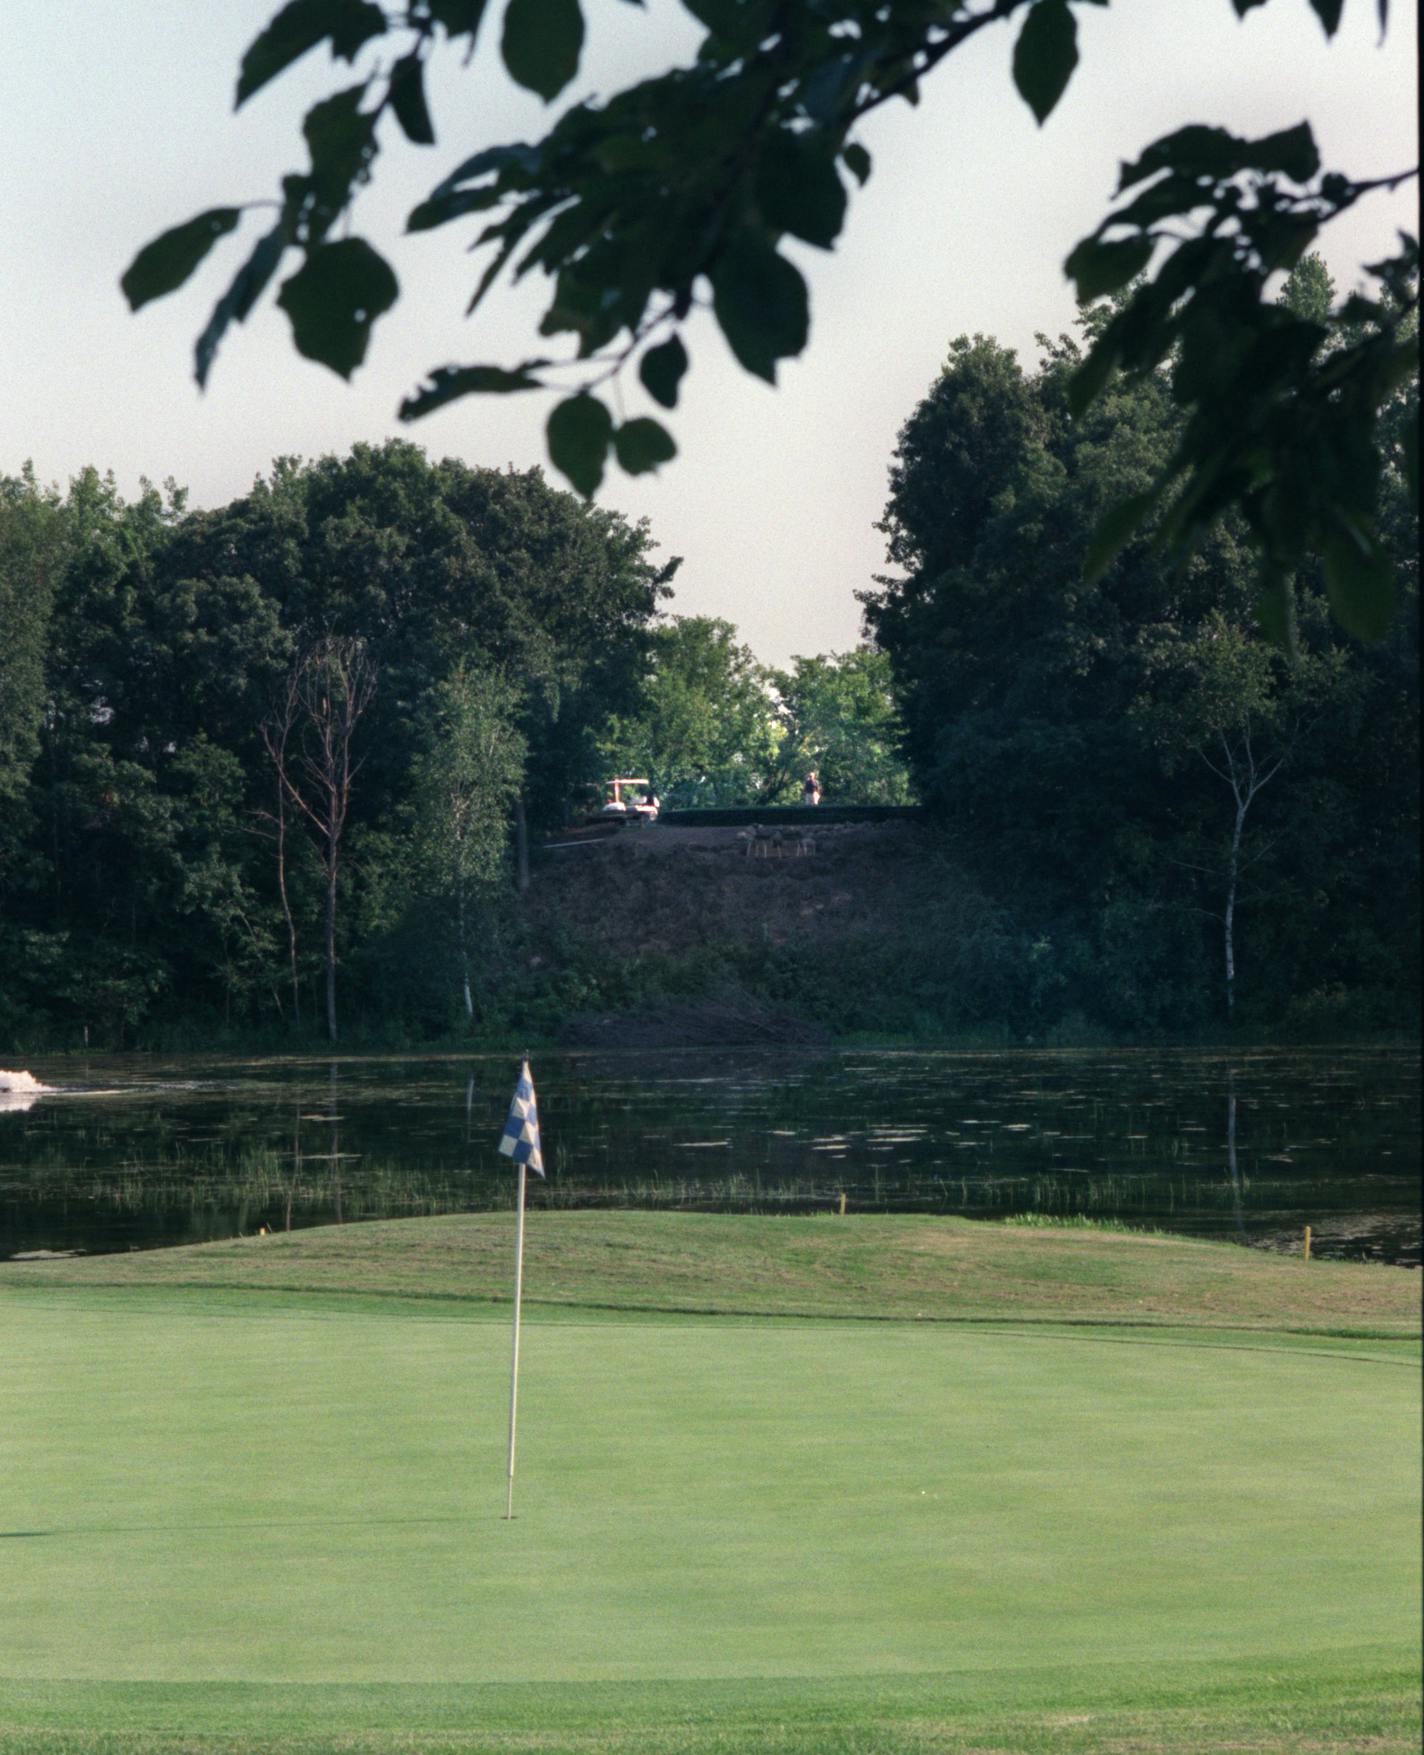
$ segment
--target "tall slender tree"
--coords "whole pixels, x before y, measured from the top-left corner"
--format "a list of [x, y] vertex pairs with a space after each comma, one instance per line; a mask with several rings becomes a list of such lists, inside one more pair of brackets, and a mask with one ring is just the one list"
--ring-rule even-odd
[[327, 635], [306, 651], [291, 672], [281, 707], [263, 727], [263, 741], [286, 798], [307, 824], [316, 846], [324, 880], [324, 949], [326, 1026], [331, 1043], [338, 1039], [337, 992], [337, 902], [355, 781], [365, 759], [357, 753], [357, 731], [376, 691], [376, 672], [362, 639]]
[[523, 784], [527, 746], [518, 726], [519, 692], [502, 674], [460, 666], [435, 690], [429, 745], [414, 764], [413, 789], [419, 879], [452, 926], [462, 1002], [467, 1021], [476, 1016], [473, 933], [476, 912], [506, 873], [512, 811]]
[[1228, 1022], [1236, 1015], [1239, 912], [1245, 875], [1271, 852], [1271, 840], [1248, 841], [1248, 827], [1263, 792], [1287, 770], [1300, 742], [1308, 735], [1315, 704], [1333, 684], [1338, 695], [1347, 686], [1330, 656], [1303, 656], [1290, 666], [1278, 651], [1214, 610], [1193, 630], [1161, 628], [1149, 660], [1148, 679], [1131, 715], [1158, 747], [1166, 776], [1176, 778], [1185, 764], [1196, 763], [1227, 791], [1227, 821], [1219, 825], [1203, 810], [1187, 847], [1180, 835], [1171, 862], [1217, 892], [1205, 912], [1220, 923], [1224, 1005]]

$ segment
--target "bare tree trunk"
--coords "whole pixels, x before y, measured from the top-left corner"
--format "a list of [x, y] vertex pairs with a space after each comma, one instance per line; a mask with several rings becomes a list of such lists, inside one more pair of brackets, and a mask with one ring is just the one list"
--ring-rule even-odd
[[1241, 842], [1245, 817], [1250, 800], [1239, 795], [1228, 862], [1228, 884], [1223, 917], [1224, 925], [1225, 991], [1228, 1022], [1232, 1019], [1234, 1012], [1235, 959], [1234, 954], [1234, 919], [1238, 884]]
[[285, 838], [285, 791], [279, 774], [277, 789], [277, 875], [279, 894], [288, 936], [289, 968], [293, 1007], [293, 1024], [300, 1027], [300, 1009], [296, 929], [287, 888]]
[[474, 1014], [468, 946], [466, 915], [466, 899], [464, 883], [460, 881], [457, 887], [457, 920], [458, 948], [461, 966], [464, 1004], [468, 1021], [473, 1021]]
[[[375, 692], [375, 674], [360, 639], [326, 637], [301, 657], [289, 676], [281, 712], [263, 726], [263, 739], [276, 770], [284, 797], [304, 816], [318, 846], [326, 884], [325, 913], [325, 1003], [329, 1040], [337, 1041], [336, 976], [336, 916], [344, 834], [349, 815], [353, 784], [362, 762], [353, 758], [356, 729]], [[287, 743], [294, 728], [297, 732], [297, 753], [292, 757]], [[293, 975], [295, 983], [295, 945], [292, 939]]]
[[1222, 914], [1226, 1012], [1229, 1023], [1234, 1016], [1235, 974], [1234, 926], [1242, 861], [1241, 851], [1246, 817], [1257, 795], [1283, 767], [1291, 752], [1290, 742], [1262, 766], [1258, 761], [1253, 745], [1251, 720], [1248, 715], [1244, 718], [1237, 745], [1222, 731], [1217, 734], [1222, 747], [1223, 765], [1218, 765], [1200, 748], [1197, 753], [1208, 768], [1229, 785], [1235, 802], [1235, 815], [1226, 870], [1226, 892]]
[[326, 970], [325, 991], [327, 1023], [329, 1039], [334, 1045], [338, 1037], [336, 1002], [336, 949], [335, 934], [338, 867], [334, 856], [328, 864], [327, 877], [325, 917], [325, 948]]
[[[260, 959], [261, 951], [260, 941], [246, 912], [239, 908], [237, 914], [247, 934], [248, 940], [254, 950], [254, 960]], [[276, 981], [268, 976], [268, 984], [279, 1019], [285, 1018], [281, 995]]]
[[276, 809], [274, 814], [259, 813], [272, 823], [276, 852], [277, 887], [287, 933], [294, 1025], [300, 1027], [301, 1016], [296, 928], [287, 885], [286, 812], [288, 793], [291, 783], [288, 760], [288, 745], [297, 714], [299, 671], [295, 670], [288, 675], [284, 694], [277, 708], [261, 727], [262, 740], [273, 766], [276, 779]]

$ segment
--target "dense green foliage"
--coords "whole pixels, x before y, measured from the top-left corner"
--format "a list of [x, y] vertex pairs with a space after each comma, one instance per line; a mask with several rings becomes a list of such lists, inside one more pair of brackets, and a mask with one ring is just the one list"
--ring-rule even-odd
[[[1293, 659], [1257, 632], [1257, 570], [1240, 530], [1229, 522], [1175, 563], [1147, 528], [1085, 574], [1084, 559], [1104, 509], [1147, 488], [1180, 444], [1181, 423], [1164, 376], [1112, 380], [1085, 413], [1071, 395], [1082, 357], [1077, 343], [1061, 338], [1032, 372], [988, 338], [955, 341], [942, 374], [901, 431], [883, 526], [894, 573], [865, 598], [868, 626], [893, 663], [915, 781], [947, 827], [956, 863], [1001, 903], [1034, 947], [1040, 1026], [1070, 1033], [1078, 1022], [1127, 1033], [1209, 1029], [1227, 1020], [1319, 1030], [1403, 1025], [1418, 1014], [1417, 520], [1398, 441], [1388, 443], [1372, 509], [1399, 581], [1400, 610], [1382, 640], [1359, 642], [1329, 617], [1326, 569], [1306, 555], [1294, 579], [1298, 649]], [[1396, 390], [1383, 430], [1402, 433], [1417, 416], [1417, 391]], [[1321, 295], [1313, 268], [1288, 289], [1287, 302]], [[1091, 336], [1118, 320], [1112, 310], [1085, 318]]]
[[530, 843], [581, 812], [610, 770], [649, 772], [668, 802], [739, 804], [799, 795], [800, 767], [819, 762], [839, 803], [899, 799], [906, 784], [884, 655], [864, 651], [764, 668], [724, 621], [658, 615], [677, 561], [654, 567], [649, 533], [526, 474], [478, 471], [398, 443], [304, 464], [284, 459], [231, 506], [195, 513], [172, 488], [127, 503], [91, 470], [61, 496], [26, 475], [0, 484], [0, 797], [0, 899], [11, 958], [0, 1000], [0, 1043], [113, 1046], [233, 1037], [427, 1039], [453, 1030], [554, 1035], [570, 1013], [724, 980], [743, 943], [703, 952], [699, 972], [608, 963], [600, 934], [583, 941], [524, 897]]
[[672, 617], [653, 634], [646, 687], [637, 713], [613, 719], [602, 743], [611, 770], [647, 776], [665, 805], [675, 808], [717, 808], [800, 802], [805, 773], [816, 770], [828, 801], [859, 804], [900, 804], [909, 800], [908, 774], [898, 748], [901, 731], [892, 696], [890, 667], [884, 654], [864, 647], [844, 654], [794, 658], [786, 671], [762, 666], [731, 624], [717, 617]]
[[518, 689], [498, 672], [470, 670], [462, 663], [435, 691], [435, 732], [413, 766], [413, 809], [417, 880], [436, 905], [432, 925], [442, 925], [459, 981], [466, 1019], [474, 1019], [478, 929], [496, 904], [506, 865], [507, 829], [525, 774], [529, 747], [517, 727]]
[[[1144, 486], [1118, 499], [1101, 514], [1084, 566], [1091, 580], [1150, 518], [1156, 546], [1181, 556], [1203, 541], [1227, 514], [1256, 557], [1259, 614], [1277, 642], [1296, 651], [1294, 572], [1315, 555], [1330, 609], [1345, 630], [1367, 638], [1384, 633], [1395, 609], [1395, 556], [1377, 520], [1387, 412], [1400, 388], [1418, 377], [1418, 243], [1402, 232], [1395, 256], [1369, 266], [1373, 292], [1356, 292], [1337, 309], [1327, 298], [1269, 300], [1267, 290], [1281, 270], [1294, 271], [1305, 261], [1320, 228], [1374, 189], [1409, 181], [1415, 171], [1362, 183], [1323, 170], [1310, 127], [1303, 123], [1254, 141], [1194, 124], [1158, 141], [1123, 170], [1117, 194], [1129, 198], [1071, 253], [1066, 266], [1083, 300], [1119, 291], [1156, 260], [1156, 277], [1139, 282], [1095, 335], [1091, 351], [1067, 384], [1070, 410], [1081, 417], [1120, 367], [1145, 380], [1166, 364], [1165, 384], [1182, 415], [1167, 453]], [[1410, 490], [1418, 493], [1417, 452], [1401, 458]], [[1318, 8], [1330, 29], [1340, 0], [1322, 0]]]
[[677, 617], [654, 633], [646, 688], [636, 713], [615, 718], [604, 737], [604, 753], [611, 772], [645, 775], [668, 807], [745, 805], [765, 801], [776, 758], [778, 728], [763, 669], [730, 622], [712, 617]]
[[790, 670], [771, 673], [778, 700], [783, 734], [777, 750], [781, 796], [799, 800], [803, 775], [815, 772], [826, 803], [899, 805], [911, 802], [909, 774], [900, 751], [902, 729], [893, 696], [891, 668], [885, 653], [864, 646], [844, 654], [794, 658]]
[[[0, 599], [8, 632], [0, 667], [0, 892], [10, 951], [0, 1010], [0, 1034], [120, 1043], [154, 1021], [309, 1026], [324, 1007], [317, 986], [340, 961], [351, 1009], [443, 1021], [463, 997], [472, 915], [486, 904], [503, 857], [510, 813], [536, 827], [559, 819], [570, 790], [599, 771], [595, 737], [610, 714], [635, 702], [666, 569], [652, 567], [648, 531], [548, 487], [537, 472], [504, 474], [427, 461], [416, 447], [398, 443], [304, 465], [283, 460], [243, 498], [218, 511], [187, 512], [179, 495], [146, 491], [131, 505], [91, 471], [60, 497], [27, 478], [5, 483], [0, 505]], [[334, 991], [328, 990], [326, 1027], [335, 1034]]]
[[[516, 282], [537, 267], [552, 284], [539, 336], [570, 338], [565, 358], [542, 351], [513, 367], [439, 365], [400, 411], [410, 420], [465, 395], [560, 388], [548, 425], [549, 457], [582, 494], [596, 492], [610, 456], [634, 475], [671, 460], [677, 447], [661, 422], [642, 414], [618, 421], [600, 392], [636, 358], [642, 386], [659, 409], [674, 408], [689, 361], [680, 326], [708, 295], [723, 337], [743, 369], [774, 383], [779, 361], [802, 352], [809, 334], [808, 286], [781, 246], [788, 237], [829, 250], [844, 230], [851, 181], [864, 186], [873, 164], [856, 131], [865, 115], [896, 98], [916, 103], [922, 82], [984, 29], [1013, 20], [1012, 82], [1041, 125], [1056, 107], [1080, 58], [1070, 0], [832, 1], [786, 7], [775, 0], [683, 0], [704, 35], [693, 63], [568, 107], [541, 141], [491, 144], [460, 162], [409, 215], [407, 230], [422, 231], [491, 214], [473, 245], [491, 251], [468, 308], [472, 312], [506, 268]], [[1289, 574], [1310, 548], [1323, 554], [1332, 607], [1350, 629], [1377, 632], [1393, 601], [1388, 546], [1374, 525], [1378, 411], [1418, 366], [1417, 335], [1408, 327], [1419, 251], [1408, 236], [1390, 261], [1369, 265], [1378, 296], [1355, 295], [1340, 312], [1305, 314], [1268, 301], [1268, 283], [1306, 255], [1321, 228], [1373, 190], [1409, 180], [1407, 168], [1360, 182], [1323, 169], [1308, 122], [1252, 141], [1197, 122], [1151, 144], [1122, 169], [1120, 204], [1065, 262], [1083, 299], [1115, 291], [1156, 265], [1096, 344], [1066, 391], [1080, 414], [1118, 365], [1149, 373], [1174, 352], [1171, 392], [1190, 417], [1140, 488], [1104, 509], [1089, 571], [1165, 503], [1158, 539], [1179, 546], [1200, 540], [1229, 508], [1239, 508], [1278, 635], [1291, 637]], [[310, 169], [284, 177], [276, 212], [216, 307], [196, 346], [200, 384], [229, 325], [243, 320], [293, 252], [301, 261], [277, 294], [299, 352], [348, 377], [364, 358], [374, 323], [400, 296], [394, 270], [366, 240], [336, 228], [374, 172], [384, 128], [423, 148], [437, 139], [423, 84], [428, 59], [443, 48], [475, 56], [485, 0], [421, 0], [390, 14], [370, 0], [288, 0], [246, 52], [236, 92], [239, 106], [318, 45], [359, 68], [356, 82], [314, 104], [302, 124]], [[549, 102], [577, 76], [585, 30], [581, 0], [509, 0], [499, 45], [505, 72]], [[141, 250], [121, 282], [134, 310], [182, 285], [246, 210], [223, 205], [174, 227]], [[1338, 29], [1345, 0], [1310, 0], [1327, 37]], [[1347, 345], [1327, 357], [1320, 341], [1349, 332]], [[1239, 17], [1266, 0], [1230, 0]]]
[[[479, 471], [396, 444], [274, 469], [229, 507], [194, 513], [172, 487], [126, 503], [92, 471], [59, 496], [25, 475], [0, 486], [0, 895], [12, 956], [0, 1003], [0, 1039], [102, 1044], [256, 1031], [437, 1035], [451, 1028], [557, 1033], [571, 1015], [733, 996], [841, 1031], [990, 1031], [1055, 1042], [1264, 1031], [1309, 1035], [1408, 1028], [1418, 1019], [1418, 557], [1409, 461], [1418, 390], [1398, 385], [1382, 411], [1369, 517], [1397, 582], [1398, 608], [1379, 639], [1361, 640], [1333, 616], [1330, 557], [1302, 554], [1289, 582], [1292, 641], [1264, 637], [1256, 553], [1233, 514], [1181, 557], [1150, 519], [1112, 548], [1098, 534], [1106, 509], [1146, 493], [1179, 454], [1184, 421], [1163, 371], [1112, 375], [1086, 409], [1075, 396], [1083, 348], [1061, 337], [1033, 371], [983, 337], [962, 340], [900, 436], [883, 527], [894, 572], [865, 597], [872, 648], [765, 669], [723, 620], [658, 617], [676, 562], [654, 567], [649, 533], [526, 474]], [[832, 916], [810, 877], [795, 931], [769, 906], [729, 921], [721, 902], [680, 893], [684, 917], [660, 948], [637, 923], [638, 958], [609, 958], [603, 930], [521, 904], [529, 843], [614, 770], [647, 774], [666, 803], [728, 806], [793, 801], [813, 769], [831, 803], [899, 803], [915, 788], [947, 832], [894, 890], [867, 865], [855, 932], [820, 933]], [[1279, 307], [1308, 322], [1334, 308], [1328, 274], [1308, 255], [1288, 281]], [[1131, 306], [1131, 290], [1084, 313], [1089, 346], [1099, 344]], [[1353, 345], [1319, 331], [1326, 360]]]

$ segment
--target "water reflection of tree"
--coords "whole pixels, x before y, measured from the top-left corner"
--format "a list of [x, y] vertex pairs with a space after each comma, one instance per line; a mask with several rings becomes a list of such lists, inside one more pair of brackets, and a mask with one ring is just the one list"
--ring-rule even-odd
[[[570, 1152], [566, 1170], [540, 1197], [560, 1206], [682, 1208], [711, 1211], [826, 1211], [843, 1187], [856, 1208], [983, 1214], [1027, 1209], [1156, 1223], [1261, 1246], [1331, 1212], [1349, 1216], [1353, 1236], [1378, 1237], [1385, 1259], [1417, 1258], [1417, 1181], [1411, 1189], [1405, 1156], [1418, 1116], [1414, 1063], [1400, 1054], [1236, 1052], [1151, 1059], [895, 1056], [679, 1055], [545, 1059], [550, 1122]], [[401, 1068], [331, 1057], [274, 1064], [252, 1083], [35, 1112], [0, 1120], [0, 1249], [178, 1243], [248, 1231], [509, 1206], [513, 1194], [492, 1153], [508, 1092], [480, 1089], [483, 1062]], [[1145, 1143], [1116, 1152], [1119, 1133], [1151, 1132]], [[724, 1142], [719, 1150], [683, 1151], [687, 1141]]]
[[301, 1129], [302, 1091], [299, 1083], [296, 1092], [293, 1116], [293, 1135], [290, 1173], [287, 1180], [285, 1192], [284, 1229], [291, 1232], [295, 1193], [301, 1170]]
[[1244, 1244], [1248, 1241], [1244, 1224], [1243, 1193], [1237, 1158], [1237, 1098], [1235, 1090], [1235, 1068], [1227, 1068], [1227, 1121], [1226, 1136], [1227, 1162], [1232, 1194], [1233, 1218], [1238, 1240]]
[[334, 1221], [339, 1224], [344, 1223], [342, 1195], [340, 1144], [340, 1115], [338, 1093], [339, 1070], [337, 1062], [332, 1061], [329, 1066], [328, 1095], [329, 1099], [330, 1149], [332, 1167], [334, 1206]]

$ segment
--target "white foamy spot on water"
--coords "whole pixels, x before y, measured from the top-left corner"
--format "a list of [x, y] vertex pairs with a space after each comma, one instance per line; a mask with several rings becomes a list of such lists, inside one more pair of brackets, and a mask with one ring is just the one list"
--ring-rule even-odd
[[27, 1071], [11, 1071], [0, 1068], [0, 1112], [24, 1111], [32, 1107], [39, 1097], [54, 1089], [38, 1081]]
[[38, 1081], [27, 1071], [10, 1071], [0, 1068], [0, 1094], [6, 1093], [30, 1095], [50, 1092], [53, 1088]]

